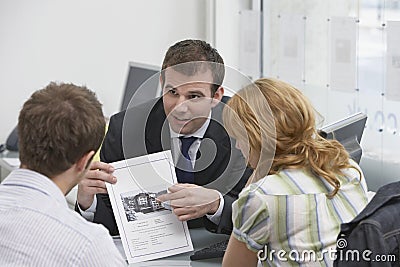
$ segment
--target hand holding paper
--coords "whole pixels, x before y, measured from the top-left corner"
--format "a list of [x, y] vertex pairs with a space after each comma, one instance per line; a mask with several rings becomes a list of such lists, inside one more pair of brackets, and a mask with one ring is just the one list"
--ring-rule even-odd
[[105, 182], [115, 184], [117, 180], [115, 176], [112, 174], [114, 170], [113, 166], [109, 164], [101, 162], [92, 162], [88, 170], [85, 175], [84, 179], [79, 183], [78, 188], [77, 200], [81, 208], [81, 209], [85, 210], [91, 206], [94, 198], [95, 194], [103, 193], [107, 193]]

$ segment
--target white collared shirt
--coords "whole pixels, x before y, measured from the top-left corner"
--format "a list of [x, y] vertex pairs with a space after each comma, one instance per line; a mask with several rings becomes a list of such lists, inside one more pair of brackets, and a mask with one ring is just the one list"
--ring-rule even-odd
[[174, 160], [177, 161], [179, 157], [181, 149], [181, 140], [178, 138], [183, 136], [186, 137], [194, 137], [199, 138], [193, 142], [188, 151], [188, 153], [192, 163], [192, 167], [194, 168], [196, 159], [196, 156], [201, 144], [201, 139], [203, 139], [205, 133], [210, 123], [211, 114], [211, 110], [210, 112], [207, 119], [203, 125], [195, 132], [193, 134], [187, 135], [177, 134], [179, 133], [174, 132], [170, 126], [170, 133], [172, 141], [172, 147], [171, 145]]
[[100, 225], [89, 223], [68, 207], [65, 197], [53, 181], [41, 174], [27, 169], [16, 169], [0, 185], [0, 266], [127, 266], [113, 242], [106, 229]]

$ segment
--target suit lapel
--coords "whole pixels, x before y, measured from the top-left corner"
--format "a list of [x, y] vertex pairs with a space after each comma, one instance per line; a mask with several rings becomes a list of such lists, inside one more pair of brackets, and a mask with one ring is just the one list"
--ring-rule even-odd
[[213, 109], [212, 116], [209, 126], [207, 129], [200, 146], [198, 154], [198, 159], [195, 164], [195, 183], [199, 185], [205, 185], [219, 177], [220, 173], [224, 171], [229, 160], [231, 148], [230, 139], [222, 123], [222, 113], [223, 105], [219, 104], [216, 108]]
[[145, 134], [146, 149], [149, 154], [171, 149], [171, 144], [169, 128], [164, 109], [161, 97], [156, 103], [150, 112], [149, 117], [146, 123]]

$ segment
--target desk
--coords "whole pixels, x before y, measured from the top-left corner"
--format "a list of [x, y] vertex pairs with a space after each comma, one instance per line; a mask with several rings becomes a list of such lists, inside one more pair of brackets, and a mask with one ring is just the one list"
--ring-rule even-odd
[[17, 168], [19, 166], [11, 165], [6, 161], [3, 159], [6, 158], [18, 159], [20, 153], [6, 150], [0, 153], [0, 182], [3, 181], [6, 176], [13, 170]]
[[[156, 260], [139, 263], [130, 264], [129, 266], [141, 267], [150, 266], [162, 266], [166, 267], [181, 266], [203, 267], [208, 266], [221, 266], [222, 258], [218, 258], [196, 261], [190, 261], [190, 256], [195, 252], [189, 252], [181, 254], [172, 256]], [[204, 248], [212, 244], [225, 240], [230, 236], [218, 234], [214, 234], [208, 231], [203, 228], [198, 228], [196, 229], [190, 229], [190, 233], [193, 243], [194, 251]], [[123, 251], [122, 243], [120, 238], [117, 238], [113, 241], [125, 259], [124, 249]]]

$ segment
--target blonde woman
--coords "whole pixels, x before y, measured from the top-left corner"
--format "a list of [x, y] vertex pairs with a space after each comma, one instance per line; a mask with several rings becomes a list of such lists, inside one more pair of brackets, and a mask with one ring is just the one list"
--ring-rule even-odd
[[229, 134], [237, 140], [237, 146], [243, 153], [254, 172], [247, 185], [233, 205], [233, 230], [223, 262], [223, 266], [256, 266], [259, 260], [266, 266], [296, 266], [300, 264], [316, 266], [331, 266], [335, 257], [336, 241], [341, 223], [351, 221], [367, 204], [367, 187], [359, 166], [353, 161], [340, 143], [333, 140], [325, 140], [318, 135], [315, 126], [315, 111], [306, 97], [297, 89], [282, 81], [264, 78], [243, 89], [228, 102], [228, 106], [224, 109], [223, 118]]

